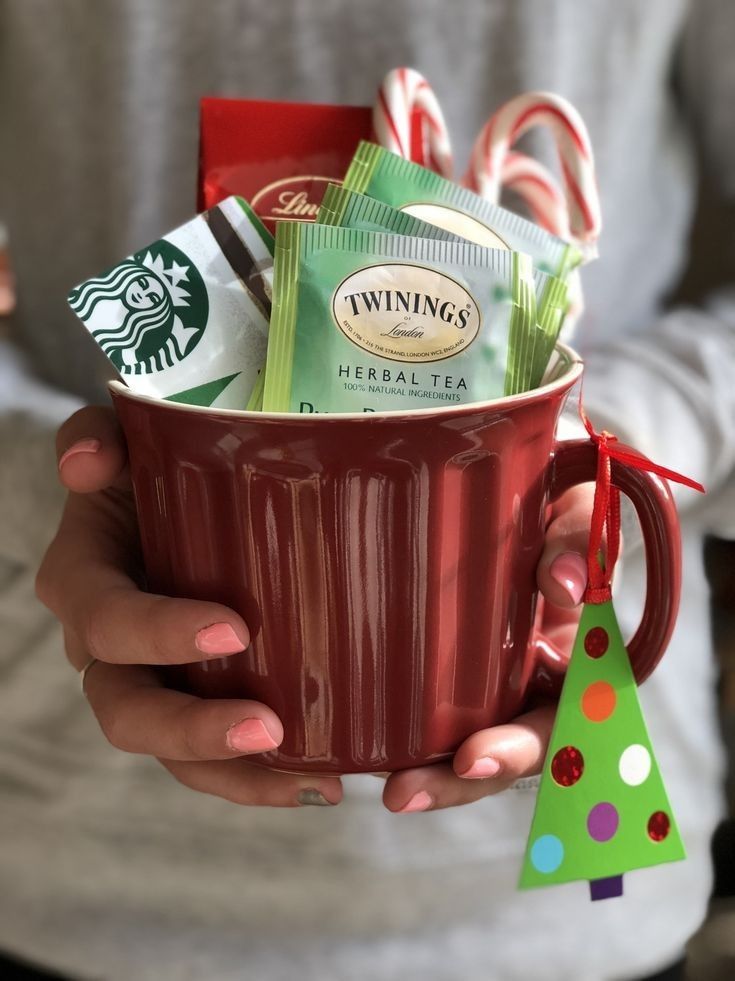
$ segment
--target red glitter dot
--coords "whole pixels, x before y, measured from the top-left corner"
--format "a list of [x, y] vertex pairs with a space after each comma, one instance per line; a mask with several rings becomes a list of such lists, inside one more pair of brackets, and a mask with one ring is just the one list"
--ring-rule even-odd
[[588, 656], [595, 659], [604, 655], [608, 649], [609, 643], [609, 638], [606, 630], [602, 627], [597, 626], [589, 630], [585, 636], [584, 641], [584, 649]]
[[551, 774], [556, 783], [564, 787], [573, 786], [581, 777], [584, 770], [584, 761], [582, 753], [575, 746], [565, 746], [554, 755], [551, 765]]
[[655, 842], [659, 842], [665, 839], [669, 833], [670, 829], [670, 820], [667, 814], [662, 811], [657, 811], [652, 814], [648, 822], [647, 829], [649, 837]]

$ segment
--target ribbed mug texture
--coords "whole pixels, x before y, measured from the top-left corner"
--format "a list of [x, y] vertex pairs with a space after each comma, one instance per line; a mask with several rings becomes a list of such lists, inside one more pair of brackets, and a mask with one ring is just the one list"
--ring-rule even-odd
[[556, 423], [566, 394], [580, 372], [574, 367], [563, 383], [531, 397], [396, 416], [368, 414], [353, 418], [222, 413], [136, 399], [117, 389], [112, 396], [128, 442], [149, 590], [170, 595], [215, 600], [236, 608], [248, 624], [253, 641], [246, 652], [177, 669], [172, 683], [205, 696], [256, 698], [270, 705], [282, 718], [286, 735], [280, 748], [255, 759], [279, 769], [326, 773], [394, 770], [446, 758], [472, 731], [510, 719], [519, 711], [533, 681], [536, 654], [530, 640], [537, 598], [535, 573], [542, 546]]

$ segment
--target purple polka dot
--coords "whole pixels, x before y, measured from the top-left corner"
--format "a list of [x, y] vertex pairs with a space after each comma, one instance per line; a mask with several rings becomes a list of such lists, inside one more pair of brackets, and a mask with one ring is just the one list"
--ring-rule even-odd
[[600, 802], [590, 810], [587, 820], [587, 827], [590, 837], [599, 842], [607, 841], [613, 837], [618, 829], [619, 817], [616, 809], [610, 802]]

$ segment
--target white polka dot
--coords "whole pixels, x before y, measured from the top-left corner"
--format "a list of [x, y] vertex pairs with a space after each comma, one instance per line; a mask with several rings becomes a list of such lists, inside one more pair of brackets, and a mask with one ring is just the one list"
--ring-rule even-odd
[[625, 749], [620, 758], [619, 765], [619, 771], [621, 779], [630, 786], [637, 786], [643, 783], [650, 774], [651, 766], [651, 757], [649, 751], [641, 744], [632, 744]]

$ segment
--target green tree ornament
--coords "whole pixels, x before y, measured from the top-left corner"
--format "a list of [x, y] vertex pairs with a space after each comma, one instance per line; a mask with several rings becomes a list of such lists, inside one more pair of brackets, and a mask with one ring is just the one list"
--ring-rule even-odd
[[640, 707], [637, 686], [611, 601], [585, 604], [565, 679], [538, 795], [519, 886], [523, 889], [588, 879], [593, 900], [622, 895], [622, 874], [631, 870], [684, 859], [685, 851], [671, 810]]

